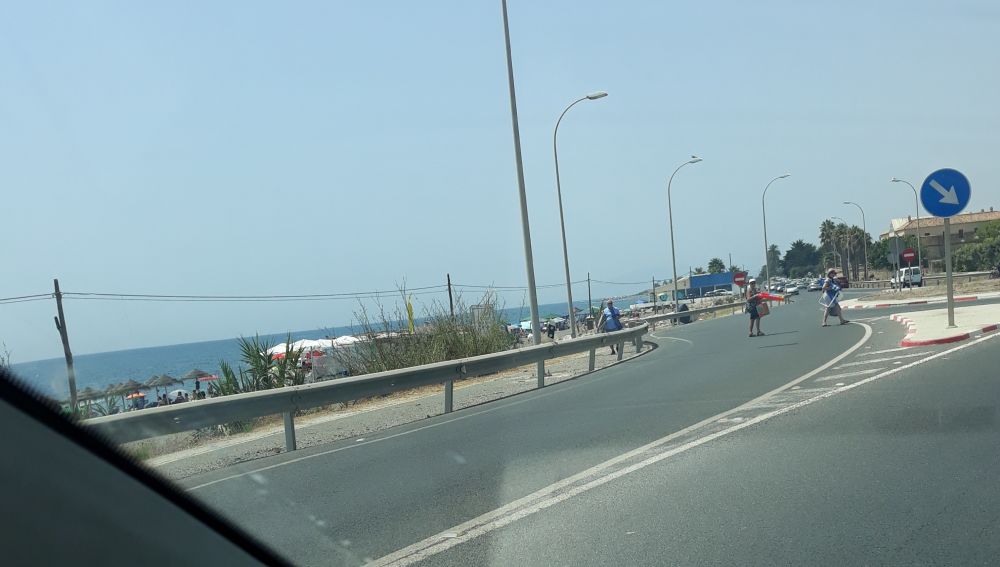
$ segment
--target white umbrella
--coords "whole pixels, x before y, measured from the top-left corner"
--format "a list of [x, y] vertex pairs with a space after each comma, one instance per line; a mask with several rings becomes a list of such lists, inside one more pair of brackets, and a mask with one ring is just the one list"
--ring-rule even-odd
[[265, 354], [285, 354], [288, 349], [287, 343], [281, 343], [267, 350]]
[[318, 350], [333, 348], [333, 341], [321, 339], [316, 340], [304, 339], [292, 343], [291, 350], [302, 350], [306, 351], [311, 350]]
[[182, 389], [177, 389], [170, 392], [169, 391], [168, 397], [172, 402], [177, 396], [179, 393], [183, 398], [183, 395], [187, 393], [187, 391]]
[[333, 346], [337, 347], [348, 346], [356, 343], [361, 342], [361, 339], [353, 336], [342, 336], [337, 338], [332, 341]]

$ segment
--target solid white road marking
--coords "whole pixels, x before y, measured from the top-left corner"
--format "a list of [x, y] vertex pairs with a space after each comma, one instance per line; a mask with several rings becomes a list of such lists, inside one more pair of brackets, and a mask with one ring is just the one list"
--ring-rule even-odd
[[[489, 532], [493, 531], [606, 483], [716, 439], [852, 389], [925, 363], [948, 354], [1000, 336], [994, 334], [984, 336], [949, 350], [934, 354], [854, 383], [826, 391], [816, 396], [763, 414], [671, 449], [656, 453], [642, 461], [604, 474], [577, 486], [572, 486], [632, 456], [638, 456], [653, 449], [679, 434], [674, 434], [553, 484], [525, 497], [448, 530], [378, 559], [369, 565], [382, 566], [388, 565], [401, 566], [413, 564]], [[860, 347], [859, 343], [840, 356], [845, 356]], [[871, 331], [868, 327], [863, 342], [871, 336]], [[456, 533], [458, 537], [446, 537]], [[829, 366], [832, 361], [821, 368]], [[806, 376], [814, 375], [815, 371]]]
[[887, 362], [895, 360], [916, 357], [928, 354], [927, 350], [922, 352], [914, 353], [892, 357], [865, 360], [848, 363], [846, 363], [835, 368], [836, 369], [858, 366], [883, 362]]
[[654, 333], [650, 333], [650, 337], [657, 339], [664, 340], [670, 340], [684, 342], [688, 344], [693, 345], [693, 341], [686, 339], [678, 337], [666, 336], [659, 336]]
[[873, 374], [884, 370], [884, 368], [876, 368], [874, 369], [868, 369], [864, 370], [821, 377], [816, 379], [816, 382], [820, 382], [857, 376]]

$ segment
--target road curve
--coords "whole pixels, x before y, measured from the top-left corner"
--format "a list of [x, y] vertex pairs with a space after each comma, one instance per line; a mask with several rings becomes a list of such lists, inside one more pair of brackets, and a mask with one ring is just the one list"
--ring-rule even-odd
[[388, 554], [509, 503], [570, 476], [734, 408], [789, 383], [859, 344], [866, 330], [858, 325], [820, 329], [818, 323], [819, 309], [809, 295], [793, 304], [778, 307], [764, 321], [765, 337], [747, 338], [745, 316], [729, 317], [660, 330], [651, 339], [659, 344], [654, 352], [594, 374], [518, 396], [381, 432], [360, 440], [345, 441], [259, 460], [187, 479], [181, 484], [195, 495], [261, 537], [299, 564], [355, 564]]

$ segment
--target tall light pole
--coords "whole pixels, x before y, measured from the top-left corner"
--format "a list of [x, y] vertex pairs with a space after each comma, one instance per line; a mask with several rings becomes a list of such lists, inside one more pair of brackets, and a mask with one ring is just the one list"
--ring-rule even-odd
[[864, 255], [864, 279], [868, 279], [868, 256], [867, 233], [865, 215], [862, 207], [858, 204], [854, 202], [845, 201], [844, 205], [853, 205], [857, 207], [861, 213], [863, 224], [863, 233]]
[[673, 285], [674, 291], [673, 295], [674, 305], [674, 312], [676, 312], [679, 306], [676, 261], [675, 247], [672, 220], [671, 186], [674, 175], [683, 167], [689, 164], [694, 164], [702, 161], [702, 158], [692, 155], [690, 159], [677, 167], [668, 180], [668, 213], [670, 236], [673, 273]]
[[766, 210], [764, 200], [767, 191], [771, 184], [777, 180], [786, 178], [790, 176], [790, 174], [786, 173], [775, 178], [768, 182], [763, 192], [762, 197], [763, 229], [764, 233], [765, 255], [765, 264], [766, 284], [765, 291], [770, 292], [769, 258], [769, 247], [767, 235], [766, 214]]
[[917, 227], [917, 241], [918, 265], [923, 270], [922, 262], [922, 258], [920, 240], [920, 212], [918, 192], [910, 182], [894, 177], [889, 182], [900, 183], [904, 183], [910, 187], [913, 192], [914, 196]]
[[850, 259], [851, 247], [851, 233], [850, 226], [845, 219], [835, 216], [831, 218], [841, 221], [847, 228], [847, 264], [848, 276], [850, 279], [851, 273], [851, 263]]
[[[519, 131], [509, 29], [506, 0], [501, 0], [502, 6], [510, 103], [514, 146], [520, 205], [522, 228], [532, 325], [533, 343], [537, 345], [541, 343], [541, 332], [534, 271], [530, 232]], [[537, 363], [537, 379], [539, 387], [544, 386], [544, 361]]]
[[599, 91], [580, 98], [571, 103], [560, 115], [555, 126], [553, 137], [553, 150], [554, 154], [558, 204], [561, 230], [568, 303], [571, 333], [571, 338], [576, 338], [577, 334], [576, 327], [576, 321], [573, 302], [567, 244], [564, 220], [563, 204], [561, 197], [561, 190], [557, 144], [557, 136], [560, 123], [567, 112], [578, 103], [587, 100], [596, 100], [607, 96], [607, 92]]

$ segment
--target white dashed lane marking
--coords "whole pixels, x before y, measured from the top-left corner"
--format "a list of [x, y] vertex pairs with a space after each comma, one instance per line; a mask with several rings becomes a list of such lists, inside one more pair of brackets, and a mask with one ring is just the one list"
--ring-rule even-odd
[[816, 379], [816, 382], [819, 382], [865, 375], [874, 374], [885, 369], [883, 368], [876, 368], [872, 369], [868, 369], [859, 371], [844, 373], [821, 377]]
[[866, 352], [857, 355], [858, 357], [875, 355], [901, 351], [909, 349], [913, 347], [897, 347], [899, 348], [894, 348], [882, 350]]
[[888, 362], [901, 359], [923, 356], [930, 354], [930, 352], [924, 351], [925, 352], [920, 352], [891, 357], [863, 360], [844, 364], [834, 367], [835, 370], [844, 368], [884, 362]]

